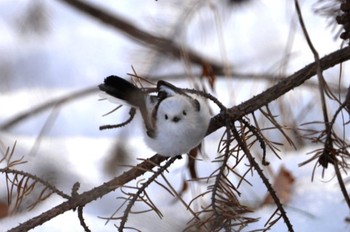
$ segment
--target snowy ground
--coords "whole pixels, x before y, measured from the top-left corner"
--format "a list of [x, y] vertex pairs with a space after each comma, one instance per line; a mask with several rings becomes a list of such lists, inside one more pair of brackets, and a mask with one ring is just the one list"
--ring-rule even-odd
[[[104, 77], [113, 74], [124, 75], [131, 72], [131, 64], [137, 71], [146, 73], [152, 66], [143, 59], [145, 51], [118, 33], [73, 10], [57, 1], [40, 0], [48, 10], [45, 17], [50, 19], [48, 26], [49, 32], [41, 36], [30, 34], [21, 34], [12, 26], [21, 21], [20, 13], [28, 6], [29, 0], [18, 1], [0, 0], [0, 52], [7, 55], [0, 57], [0, 125], [18, 113], [26, 111], [36, 105], [77, 90], [95, 86], [102, 82]], [[10, 132], [0, 133], [1, 150], [17, 141], [16, 155], [27, 155], [28, 164], [22, 165], [23, 169], [36, 173], [45, 173], [48, 168], [54, 175], [52, 181], [69, 194], [73, 184], [78, 180], [81, 184], [80, 191], [87, 190], [109, 179], [113, 176], [105, 172], [104, 164], [109, 159], [108, 155], [117, 137], [126, 141], [131, 154], [136, 154], [140, 158], [146, 158], [154, 154], [144, 144], [138, 130], [141, 124], [138, 117], [128, 127], [120, 130], [98, 131], [100, 125], [112, 123], [116, 116], [100, 116], [113, 108], [109, 103], [99, 101], [98, 92], [70, 103], [60, 108], [37, 150], [32, 150], [35, 140], [50, 114], [50, 111], [38, 115], [13, 128]], [[256, 1], [251, 8], [245, 6], [241, 11], [226, 15], [223, 31], [233, 31], [234, 35], [225, 35], [226, 58], [239, 66], [241, 72], [275, 71], [274, 67], [283, 55], [283, 49], [289, 32], [291, 4], [277, 1]], [[350, 224], [346, 221], [349, 211], [340, 192], [333, 173], [329, 170], [323, 180], [319, 171], [315, 174], [315, 180], [311, 182], [313, 163], [303, 167], [297, 165], [307, 158], [306, 153], [315, 149], [311, 147], [303, 150], [285, 154], [282, 161], [277, 160], [273, 162], [274, 171], [283, 165], [294, 175], [295, 181], [291, 199], [286, 209], [296, 231], [350, 231]], [[131, 225], [144, 231], [181, 231], [187, 223], [188, 213], [182, 205], [171, 201], [165, 190], [163, 195], [156, 196], [156, 204], [160, 205], [164, 217], [161, 221], [155, 214], [151, 213], [135, 217], [129, 221]], [[139, 1], [111, 1], [103, 1], [103, 5], [146, 28], [165, 18], [170, 11], [161, 1], [150, 1], [139, 6]], [[113, 221], [105, 225], [105, 220], [97, 217], [109, 217], [118, 205], [115, 194], [111, 193], [87, 207], [85, 214], [86, 220], [92, 231], [114, 231]], [[310, 5], [305, 3], [303, 7], [307, 24], [312, 29], [310, 34], [321, 57], [339, 47], [339, 41], [334, 42], [330, 33], [325, 33], [325, 21], [317, 17], [322, 23], [314, 22]], [[204, 27], [201, 15], [197, 15], [199, 19], [189, 26], [187, 41], [197, 40], [197, 49], [208, 48], [204, 53], [220, 58], [218, 35], [201, 38], [202, 34], [193, 28]], [[76, 212], [67, 212], [32, 231], [83, 231], [76, 217]], [[218, 81], [217, 97], [227, 105], [238, 104], [266, 87], [262, 85], [257, 89], [248, 88], [250, 83], [243, 83], [239, 88], [250, 90], [243, 93], [234, 91], [234, 101], [224, 90], [236, 89], [234, 85], [227, 87], [227, 81]], [[29, 213], [19, 213], [0, 220], [0, 231], [9, 229], [31, 217], [37, 215], [62, 201], [59, 197], [54, 196]], [[302, 35], [298, 32], [294, 40], [293, 58], [288, 68], [287, 72], [293, 72], [313, 60], [312, 55], [308, 48]], [[256, 174], [252, 179], [255, 187], [249, 187], [245, 190], [251, 201], [258, 201], [265, 194], [265, 190]], [[168, 178], [179, 188], [183, 176], [182, 167], [187, 160], [179, 160], [169, 171]], [[215, 154], [218, 134], [206, 139], [206, 146], [209, 154]], [[266, 207], [257, 210], [254, 215], [266, 219], [274, 209]], [[272, 231], [286, 231], [286, 227], [281, 221]], [[248, 229], [260, 228], [266, 220], [262, 220]], [[130, 164], [136, 164], [136, 157], [131, 157], [126, 161]], [[211, 167], [210, 161], [203, 161], [203, 167]], [[151, 192], [159, 192], [159, 187], [151, 186]], [[240, 20], [246, 23], [243, 27], [239, 24]], [[5, 189], [0, 184], [0, 193]], [[336, 75], [336, 70], [328, 73]], [[176, 83], [185, 86], [189, 83]], [[163, 73], [169, 70], [159, 70]]]

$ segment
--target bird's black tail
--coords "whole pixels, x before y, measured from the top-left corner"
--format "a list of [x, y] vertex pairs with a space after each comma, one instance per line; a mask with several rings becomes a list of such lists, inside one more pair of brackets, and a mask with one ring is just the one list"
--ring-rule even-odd
[[99, 89], [114, 97], [125, 101], [134, 106], [139, 107], [144, 104], [145, 104], [144, 93], [138, 88], [131, 83], [120, 77], [112, 75], [105, 78], [104, 83], [99, 85]]

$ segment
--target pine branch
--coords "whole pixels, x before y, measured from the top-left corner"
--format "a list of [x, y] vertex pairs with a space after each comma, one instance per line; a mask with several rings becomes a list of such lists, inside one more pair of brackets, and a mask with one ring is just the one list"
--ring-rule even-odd
[[276, 205], [281, 214], [281, 216], [283, 219], [287, 227], [289, 232], [293, 232], [294, 230], [292, 225], [285, 211], [281, 202], [272, 186], [264, 174], [263, 171], [255, 160], [255, 159], [248, 148], [247, 145], [241, 137], [235, 127], [231, 127], [231, 130], [238, 144], [246, 155], [250, 163], [254, 168], [262, 180], [264, 184], [268, 190]]
[[79, 194], [64, 202], [37, 216], [32, 218], [16, 227], [9, 230], [8, 232], [18, 232], [27, 231], [36, 227], [67, 211], [74, 209], [81, 206], [84, 206], [92, 201], [96, 200], [113, 191], [127, 183], [132, 180], [142, 175], [156, 166], [161, 165], [159, 164], [167, 159], [167, 157], [155, 155], [152, 157], [144, 161], [128, 171], [125, 172], [121, 175], [97, 187], [83, 193]]
[[[91, 190], [78, 195], [47, 211], [40, 215], [29, 220], [17, 227], [10, 230], [11, 232], [22, 231], [26, 231], [44, 223], [60, 214], [79, 206], [83, 206], [99, 198], [125, 184], [155, 167], [168, 158], [156, 155], [147, 160], [144, 161], [135, 167], [108, 182], [105, 183]], [[316, 63], [313, 62], [289, 77], [254, 97], [239, 105], [228, 110], [232, 121], [239, 119], [245, 115], [250, 113], [258, 109], [276, 99], [292, 89], [302, 84], [302, 83], [316, 74]], [[350, 48], [347, 47], [336, 51], [320, 59], [320, 65], [323, 71], [349, 59], [350, 59]], [[210, 134], [225, 125], [225, 113], [223, 112], [213, 117], [207, 134]]]
[[[316, 62], [313, 62], [281, 81], [275, 85], [267, 89], [263, 92], [240, 104], [229, 109], [229, 113], [232, 120], [237, 120], [250, 113], [251, 113], [275, 100], [291, 90], [303, 84], [307, 80], [314, 76], [317, 70], [317, 66]], [[347, 48], [340, 49], [330, 54], [325, 56], [319, 60], [319, 64], [322, 70], [323, 71], [328, 69], [334, 66], [350, 59], [350, 47], [345, 47]], [[215, 131], [224, 126], [225, 126], [225, 113], [221, 113], [212, 118], [207, 134], [210, 134]]]
[[22, 171], [8, 168], [1, 168], [0, 171], [0, 173], [11, 174], [15, 175], [16, 176], [21, 176], [26, 177], [34, 181], [35, 182], [41, 183], [44, 186], [49, 189], [54, 193], [55, 193], [63, 198], [68, 199], [72, 198], [71, 197], [58, 189], [47, 181], [43, 180], [43, 179], [36, 176], [27, 172]]
[[[67, 201], [39, 215], [10, 230], [11, 232], [20, 231], [26, 231], [44, 223], [60, 214], [73, 209], [79, 206], [83, 206], [99, 198], [138, 177], [167, 159], [168, 158], [156, 155], [144, 161], [135, 167], [115, 178], [91, 190], [78, 195]], [[228, 112], [231, 120], [234, 121], [241, 118], [245, 115], [250, 113], [275, 100], [289, 91], [299, 86], [316, 74], [317, 64], [313, 62], [297, 72], [268, 89], [237, 106], [231, 108]], [[340, 63], [350, 59], [350, 48], [348, 47], [336, 51], [322, 58], [319, 62], [320, 66], [323, 71]], [[222, 112], [212, 118], [207, 134], [209, 134], [224, 126], [226, 121], [225, 119], [226, 113]]]

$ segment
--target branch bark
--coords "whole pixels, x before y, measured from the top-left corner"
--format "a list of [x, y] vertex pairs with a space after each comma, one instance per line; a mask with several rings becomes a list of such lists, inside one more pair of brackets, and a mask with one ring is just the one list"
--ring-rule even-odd
[[[229, 109], [231, 120], [236, 120], [242, 118], [243, 116], [253, 112], [262, 107], [275, 100], [294, 88], [299, 86], [312, 77], [316, 74], [317, 70], [317, 66], [316, 62], [313, 62], [281, 81], [275, 85], [267, 89], [263, 92], [257, 95], [237, 106], [235, 106]], [[328, 69], [334, 66], [350, 59], [350, 47], [346, 47], [323, 57], [323, 58], [319, 60], [319, 64], [322, 70], [323, 71]], [[223, 118], [225, 114], [221, 113], [212, 118], [207, 134], [209, 134], [224, 126], [225, 122]]]

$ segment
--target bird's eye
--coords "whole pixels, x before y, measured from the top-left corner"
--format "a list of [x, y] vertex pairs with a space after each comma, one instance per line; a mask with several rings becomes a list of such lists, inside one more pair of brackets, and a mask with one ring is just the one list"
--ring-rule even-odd
[[187, 115], [186, 111], [184, 111], [182, 112], [184, 116]]
[[169, 115], [165, 114], [165, 120], [168, 120], [168, 116]]

